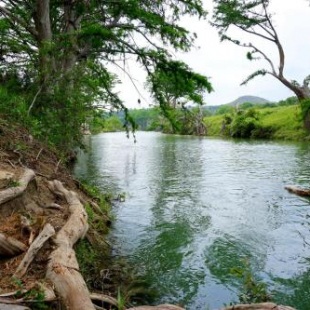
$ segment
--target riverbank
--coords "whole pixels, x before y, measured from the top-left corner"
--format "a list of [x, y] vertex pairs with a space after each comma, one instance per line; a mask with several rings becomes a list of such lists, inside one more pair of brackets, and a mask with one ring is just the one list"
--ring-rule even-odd
[[[105, 196], [92, 186], [83, 184], [73, 178], [69, 170], [55, 151], [33, 138], [27, 130], [0, 118], [0, 251], [0, 309], [96, 309], [124, 309], [130, 305], [128, 297], [122, 288], [128, 286], [132, 280], [126, 270], [130, 269], [125, 263], [111, 257], [111, 247], [105, 238], [111, 224], [109, 213], [111, 197]], [[182, 309], [175, 306], [164, 306], [157, 309]]]
[[[47, 308], [54, 307], [66, 297], [58, 293], [67, 286], [67, 294], [72, 294], [77, 287], [68, 283], [64, 284], [62, 279], [57, 278], [57, 271], [53, 274], [51, 267], [59, 266], [61, 272], [69, 273], [74, 279], [85, 277], [87, 284], [92, 284], [89, 277], [90, 271], [87, 266], [91, 257], [94, 261], [95, 255], [100, 250], [101, 262], [105, 261], [108, 268], [110, 249], [103, 236], [108, 232], [110, 221], [108, 213], [109, 206], [107, 201], [74, 179], [55, 151], [33, 138], [27, 130], [1, 119], [0, 124], [0, 147], [1, 151], [0, 172], [0, 238], [0, 303], [9, 304], [24, 303], [45, 306], [46, 299], [48, 303]], [[98, 273], [99, 265], [92, 261], [92, 272]], [[86, 239], [74, 245], [82, 236]], [[100, 292], [110, 296], [111, 291]], [[75, 274], [70, 271], [71, 267], [77, 270]], [[71, 257], [62, 256], [66, 251]], [[79, 264], [83, 276], [79, 274]], [[77, 253], [77, 261], [75, 257], [75, 249]], [[83, 294], [89, 294], [86, 289]]]
[[[242, 129], [247, 130], [246, 127], [249, 126], [248, 132], [244, 138], [261, 138], [273, 140], [309, 141], [309, 132], [304, 127], [300, 105], [293, 105], [289, 106], [281, 106], [260, 108], [258, 105], [251, 109], [255, 113], [254, 117], [241, 120], [244, 124], [239, 124]], [[204, 122], [207, 129], [207, 136], [228, 137], [232, 137], [232, 128], [234, 125], [234, 115], [230, 113], [210, 116], [204, 118]]]

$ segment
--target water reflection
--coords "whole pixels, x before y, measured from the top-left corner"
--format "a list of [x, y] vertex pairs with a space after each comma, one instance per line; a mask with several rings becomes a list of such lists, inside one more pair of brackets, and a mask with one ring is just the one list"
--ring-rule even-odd
[[302, 310], [310, 309], [309, 299], [305, 297], [298, 305], [298, 296], [310, 289], [307, 280], [309, 264], [306, 260], [310, 255], [309, 212], [309, 200], [292, 195], [284, 190], [285, 184], [299, 184], [308, 186], [310, 175], [310, 148], [308, 144], [236, 141], [169, 136], [155, 133], [137, 133], [137, 144], [118, 133], [100, 135], [92, 137], [90, 153], [80, 159], [75, 171], [81, 177], [90, 179], [104, 190], [125, 191], [127, 196], [126, 202], [114, 208], [116, 218], [111, 236], [116, 245], [113, 253], [126, 257], [160, 293], [159, 302], [179, 302], [189, 309], [217, 308], [237, 298], [240, 282], [230, 274], [231, 269], [242, 266], [245, 259], [250, 261], [254, 274], [265, 280], [276, 293], [277, 298], [290, 295], [289, 302]]

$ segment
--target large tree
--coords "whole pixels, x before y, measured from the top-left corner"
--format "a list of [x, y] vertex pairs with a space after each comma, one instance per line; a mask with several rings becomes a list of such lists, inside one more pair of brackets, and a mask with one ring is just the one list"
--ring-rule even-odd
[[[266, 61], [267, 66], [251, 74], [242, 84], [245, 84], [257, 76], [263, 76], [267, 74], [273, 76], [292, 91], [293, 91], [300, 101], [310, 98], [310, 90], [309, 88], [310, 76], [306, 77], [301, 84], [294, 80], [290, 80], [284, 75], [285, 59], [285, 52], [272, 18], [269, 8], [270, 0], [214, 0], [215, 5], [212, 24], [219, 30], [221, 40], [227, 40], [237, 45], [248, 49], [247, 58], [250, 60], [262, 59]], [[278, 53], [278, 59], [276, 64], [272, 59], [269, 52], [261, 48], [258, 44], [251, 42], [246, 42], [241, 39], [230, 36], [230, 28], [235, 28], [239, 29], [244, 33], [248, 34], [254, 38], [259, 38], [272, 43], [275, 47]]]
[[[155, 72], [175, 70], [175, 61], [170, 52], [174, 50], [189, 51], [196, 37], [178, 23], [184, 14], [204, 18], [206, 13], [200, 0], [162, 0], [158, 1], [146, 0], [110, 0], [106, 1], [86, 0], [2, 0], [0, 6], [0, 35], [1, 39], [0, 56], [1, 77], [3, 81], [13, 75], [22, 80], [22, 84], [32, 96], [27, 101], [29, 114], [39, 115], [43, 119], [50, 119], [54, 117], [61, 120], [63, 126], [78, 128], [83, 119], [78, 112], [90, 108], [94, 102], [108, 104], [117, 108], [126, 108], [112, 89], [118, 78], [109, 71], [111, 64], [125, 68], [122, 64], [129, 58], [134, 58], [146, 71], [151, 76]], [[192, 70], [186, 66], [180, 66], [179, 74], [195, 80], [197, 76], [192, 75]], [[189, 88], [184, 92], [201, 92], [200, 85], [196, 84], [198, 88]], [[207, 90], [211, 90], [206, 77], [202, 77]], [[152, 90], [155, 94], [160, 88], [154, 84]], [[153, 98], [161, 98], [158, 94]], [[50, 127], [55, 126], [52, 121]]]

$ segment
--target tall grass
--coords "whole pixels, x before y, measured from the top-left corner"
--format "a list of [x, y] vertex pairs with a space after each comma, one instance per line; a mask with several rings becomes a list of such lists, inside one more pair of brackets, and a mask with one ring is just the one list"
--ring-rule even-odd
[[[280, 106], [265, 108], [255, 107], [256, 112], [257, 110], [260, 125], [264, 128], [272, 128], [272, 134], [270, 135], [270, 139], [292, 140], [310, 140], [310, 133], [304, 128], [300, 105], [296, 105], [286, 106]], [[207, 127], [207, 134], [210, 136], [223, 136], [222, 129], [222, 125], [225, 115], [214, 115], [214, 116], [205, 117], [204, 121]]]

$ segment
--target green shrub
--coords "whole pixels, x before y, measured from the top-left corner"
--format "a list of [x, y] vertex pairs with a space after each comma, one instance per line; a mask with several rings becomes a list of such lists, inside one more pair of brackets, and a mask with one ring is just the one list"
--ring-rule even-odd
[[259, 124], [257, 111], [251, 108], [245, 112], [241, 110], [236, 113], [232, 121], [230, 128], [230, 133], [232, 137], [245, 138], [249, 138], [252, 136], [252, 132], [260, 126]]
[[305, 128], [309, 131], [310, 131], [310, 99], [306, 99], [308, 100], [303, 100], [301, 103], [301, 113]]

